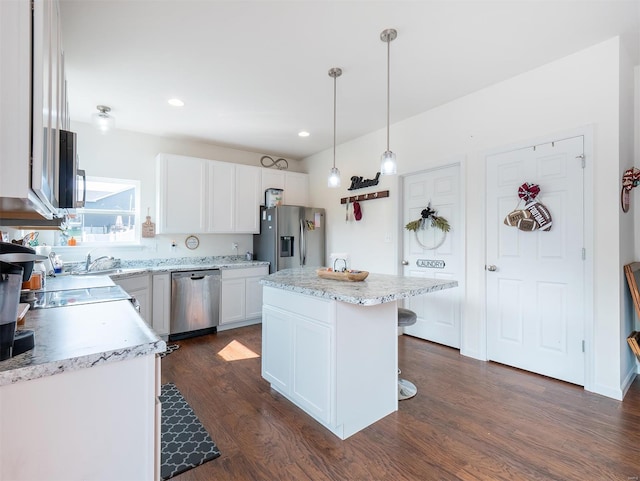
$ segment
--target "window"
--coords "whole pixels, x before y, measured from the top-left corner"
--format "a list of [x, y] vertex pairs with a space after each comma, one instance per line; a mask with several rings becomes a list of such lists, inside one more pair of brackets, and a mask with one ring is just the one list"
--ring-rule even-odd
[[67, 218], [67, 230], [63, 236], [67, 238], [73, 237], [84, 244], [99, 243], [136, 243], [139, 238], [138, 222], [139, 216], [139, 181], [120, 179], [91, 177], [87, 176], [86, 207], [76, 209], [75, 214], [69, 214]]

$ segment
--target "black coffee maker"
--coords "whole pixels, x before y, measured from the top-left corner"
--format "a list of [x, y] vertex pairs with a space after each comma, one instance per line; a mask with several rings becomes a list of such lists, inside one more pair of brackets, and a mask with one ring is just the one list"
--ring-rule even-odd
[[18, 265], [0, 261], [0, 361], [8, 359], [13, 356], [13, 348], [20, 297], [20, 293], [23, 280], [24, 269]]

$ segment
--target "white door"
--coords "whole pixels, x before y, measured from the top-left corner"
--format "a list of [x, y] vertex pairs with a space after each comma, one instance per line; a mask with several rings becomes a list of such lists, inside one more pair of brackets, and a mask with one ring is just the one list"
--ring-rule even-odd
[[[487, 351], [488, 359], [584, 386], [584, 306], [583, 213], [583, 136], [555, 142], [494, 155], [487, 157]], [[550, 230], [524, 231], [504, 223], [505, 216], [515, 209], [519, 201], [518, 189], [525, 181], [539, 185], [540, 192], [537, 198], [549, 210], [553, 222]]]
[[450, 280], [453, 279], [459, 282], [459, 287], [409, 298], [405, 303], [405, 307], [417, 313], [417, 323], [403, 330], [407, 334], [456, 348], [460, 348], [460, 325], [461, 297], [464, 290], [464, 273], [463, 222], [461, 213], [460, 164], [445, 167], [403, 177], [403, 227], [410, 222], [421, 218], [421, 212], [429, 206], [448, 221], [451, 230], [445, 235], [441, 230], [430, 227], [415, 233], [403, 228], [404, 275], [408, 276]]

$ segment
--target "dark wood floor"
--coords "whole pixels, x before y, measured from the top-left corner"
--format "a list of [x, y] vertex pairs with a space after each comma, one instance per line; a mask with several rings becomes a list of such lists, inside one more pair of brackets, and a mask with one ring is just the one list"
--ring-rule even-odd
[[587, 392], [579, 387], [503, 366], [463, 357], [455, 350], [407, 336], [399, 338], [399, 361], [405, 377], [415, 382], [419, 390], [415, 398], [400, 403], [398, 411], [344, 441], [340, 440], [276, 392], [260, 377], [260, 357], [231, 361], [224, 360], [218, 353], [234, 340], [259, 355], [261, 350], [261, 326], [257, 325], [179, 342], [180, 348], [162, 360], [162, 381], [175, 383], [220, 448], [221, 457], [173, 478], [177, 481], [212, 480], [220, 481], [327, 480], [395, 481], [400, 480], [640, 480], [640, 379], [636, 379], [623, 403]]

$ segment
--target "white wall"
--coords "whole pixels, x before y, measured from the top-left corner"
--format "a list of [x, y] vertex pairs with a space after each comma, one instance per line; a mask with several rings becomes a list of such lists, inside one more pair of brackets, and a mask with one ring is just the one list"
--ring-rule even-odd
[[[466, 290], [463, 311], [462, 354], [486, 359], [485, 306], [485, 154], [489, 152], [584, 127], [592, 128], [594, 156], [590, 159], [595, 183], [593, 187], [593, 221], [596, 226], [591, 250], [595, 291], [586, 295], [593, 300], [594, 329], [588, 349], [595, 362], [587, 368], [590, 389], [615, 398], [622, 397], [620, 355], [622, 314], [621, 309], [622, 267], [618, 261], [620, 257], [619, 181], [620, 169], [619, 155], [620, 39], [614, 38], [598, 45], [393, 125], [391, 129], [391, 149], [398, 155], [399, 175], [411, 173], [447, 163], [449, 159], [461, 157], [466, 159], [463, 167], [466, 196]], [[330, 149], [304, 160], [310, 178], [312, 203], [327, 207], [328, 252], [347, 252], [351, 254], [353, 266], [371, 271], [398, 273], [402, 227], [399, 223], [399, 177], [384, 178], [380, 186], [369, 190], [390, 189], [391, 198], [363, 203], [365, 221], [347, 225], [344, 221], [344, 206], [339, 205], [339, 198], [347, 195], [348, 180], [351, 175], [372, 176], [378, 169], [378, 159], [385, 147], [385, 131], [381, 130], [338, 146], [336, 163], [342, 174], [343, 187], [336, 191], [326, 187], [326, 177], [332, 162]], [[383, 242], [390, 233], [391, 243]]]
[[[228, 162], [260, 166], [260, 159], [264, 154], [227, 148], [204, 143], [172, 139], [128, 131], [116, 130], [105, 135], [101, 134], [89, 124], [73, 122], [70, 129], [78, 133], [78, 153], [81, 167], [91, 176], [106, 177], [141, 180], [141, 203], [142, 223], [149, 207], [153, 223], [157, 221], [156, 204], [155, 156], [160, 152], [184, 155]], [[188, 250], [183, 242], [190, 233], [183, 235], [160, 235], [150, 239], [141, 239], [141, 247], [96, 249], [97, 256], [106, 249], [112, 255], [125, 259], [139, 259], [192, 256], [233, 255], [237, 253], [232, 247], [233, 242], [239, 243], [238, 252], [241, 256], [247, 251], [252, 251], [252, 235], [243, 234], [207, 235], [199, 235], [200, 247], [195, 250]], [[80, 260], [85, 256], [89, 249], [80, 245], [76, 247], [56, 248], [65, 262]], [[288, 159], [289, 171], [301, 171], [302, 166], [300, 162]], [[53, 244], [53, 234], [42, 231], [41, 236], [47, 244]], [[171, 243], [174, 239], [178, 246], [172, 250]]]
[[[634, 166], [635, 131], [634, 126], [634, 90], [635, 84], [634, 67], [626, 42], [621, 42], [620, 57], [620, 91], [619, 104], [620, 108], [619, 119], [620, 137], [619, 141], [620, 147], [618, 187], [621, 190], [621, 181], [624, 171]], [[634, 330], [635, 313], [624, 271], [620, 271], [620, 297], [619, 301], [621, 308], [619, 339], [620, 379], [621, 386], [628, 386], [635, 376], [637, 370], [635, 357], [630, 349], [625, 337]], [[620, 220], [620, 256], [619, 265], [623, 266], [636, 260], [634, 241], [634, 214], [630, 212], [624, 213], [619, 206], [617, 210]], [[640, 205], [637, 201], [638, 193], [634, 191], [634, 201], [631, 207], [636, 211]]]

